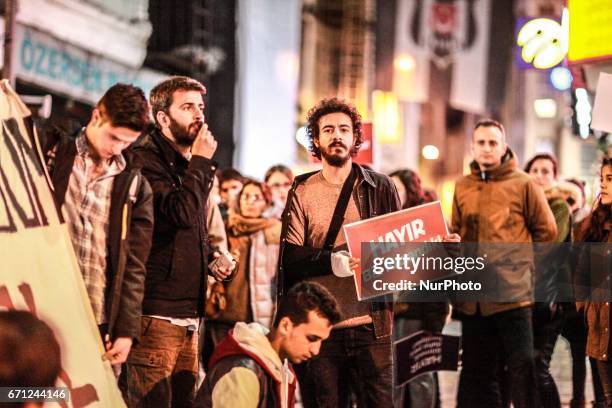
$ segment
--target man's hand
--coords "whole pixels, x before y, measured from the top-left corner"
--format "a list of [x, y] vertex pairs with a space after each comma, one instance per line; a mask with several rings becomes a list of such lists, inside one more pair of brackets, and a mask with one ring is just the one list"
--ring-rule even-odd
[[126, 361], [132, 345], [132, 339], [127, 337], [119, 337], [111, 344], [110, 340], [105, 342], [105, 349], [108, 351], [104, 354], [103, 359], [107, 359], [112, 365], [121, 364]]
[[[232, 259], [231, 265], [223, 265], [215, 264], [211, 270], [212, 273], [216, 280], [221, 281], [225, 280], [229, 278], [236, 267], [236, 261]], [[221, 253], [215, 251], [213, 254], [215, 260], [221, 256]]]
[[443, 238], [443, 242], [461, 242], [461, 238], [459, 234], [455, 233], [450, 234], [446, 235]]
[[192, 145], [191, 151], [192, 155], [202, 156], [206, 158], [211, 159], [217, 148], [217, 142], [210, 131], [208, 129], [208, 124], [204, 123], [200, 129], [197, 136]]
[[461, 253], [460, 243], [461, 239], [460, 235], [456, 233], [448, 234], [443, 237], [442, 241], [447, 244], [444, 245], [445, 250], [450, 256], [455, 257], [459, 257]]
[[360, 258], [355, 258], [351, 257], [350, 259], [349, 257], [349, 269], [354, 273], [355, 273], [355, 269], [359, 267], [360, 265]]

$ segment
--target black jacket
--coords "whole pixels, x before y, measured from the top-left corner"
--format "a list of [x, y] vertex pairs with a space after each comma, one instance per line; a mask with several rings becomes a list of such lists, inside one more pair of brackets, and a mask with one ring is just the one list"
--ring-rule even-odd
[[[282, 216], [283, 224], [281, 235], [281, 244], [278, 271], [278, 298], [294, 284], [308, 278], [332, 274], [331, 263], [331, 251], [318, 248], [294, 245], [287, 242], [288, 226], [290, 222], [291, 207], [296, 188], [319, 171], [297, 176], [288, 195], [287, 204]], [[358, 187], [352, 191], [362, 220], [397, 211], [401, 208], [399, 197], [395, 186], [389, 177], [362, 167], [357, 164], [352, 164], [358, 170]], [[377, 337], [390, 335], [392, 322], [391, 309], [391, 303], [381, 302], [370, 302], [375, 332]]]
[[216, 166], [212, 160], [199, 156], [193, 156], [190, 161], [184, 158], [162, 134], [156, 129], [141, 140], [139, 144], [132, 149], [138, 160], [142, 173], [148, 180], [153, 190], [155, 223], [151, 253], [147, 263], [147, 274], [143, 307], [143, 313], [147, 315], [160, 315], [179, 318], [196, 317], [203, 316], [207, 277], [206, 278], [209, 249], [205, 216], [205, 206], [213, 182]]
[[[153, 197], [151, 188], [138, 169], [134, 167], [131, 154], [124, 152], [127, 165], [123, 172], [115, 176], [111, 196], [107, 242], [107, 267], [106, 314], [108, 321], [108, 332], [113, 340], [118, 337], [129, 337], [137, 340], [141, 330], [140, 323], [145, 277], [145, 263], [151, 247], [151, 237], [153, 229]], [[57, 205], [60, 209], [65, 200], [65, 196], [77, 151], [75, 142], [77, 134], [72, 135], [55, 127], [46, 134], [47, 140], [45, 151], [46, 160], [54, 188], [54, 194]]]

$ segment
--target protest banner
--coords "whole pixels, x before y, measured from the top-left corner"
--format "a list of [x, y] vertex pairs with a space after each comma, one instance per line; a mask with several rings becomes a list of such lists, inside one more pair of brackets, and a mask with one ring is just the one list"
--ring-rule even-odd
[[459, 355], [460, 337], [433, 333], [421, 330], [409, 336], [394, 342], [395, 356], [397, 362], [396, 367], [396, 386], [404, 385], [423, 373], [443, 370], [452, 371], [456, 371], [458, 367]]
[[0, 148], [0, 257], [2, 261], [0, 273], [0, 310], [28, 310], [51, 327], [61, 347], [62, 369], [56, 386], [69, 388], [69, 400], [52, 404], [64, 407], [125, 407], [110, 364], [102, 359], [104, 350], [79, 268], [74, 253], [68, 230], [53, 200], [50, 181], [43, 162], [39, 143], [28, 109], [4, 79], [0, 87], [0, 118], [2, 125]]
[[[362, 244], [371, 245], [375, 248], [377, 243], [428, 242], [441, 242], [444, 236], [448, 233], [441, 206], [440, 201], [429, 203], [396, 212], [345, 225], [343, 228], [348, 248], [352, 258], [362, 258]], [[355, 270], [354, 277], [358, 300], [382, 295], [394, 291], [376, 291], [371, 286], [363, 287], [362, 266], [370, 261], [362, 259], [361, 266]], [[392, 245], [385, 245], [384, 252], [392, 249]], [[386, 257], [394, 254], [385, 253]]]

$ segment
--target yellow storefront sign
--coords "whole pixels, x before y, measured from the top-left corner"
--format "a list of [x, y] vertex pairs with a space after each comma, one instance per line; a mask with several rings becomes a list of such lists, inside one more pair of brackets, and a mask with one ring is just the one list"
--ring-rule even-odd
[[576, 63], [593, 62], [612, 59], [612, 9], [612, 1], [608, 0], [568, 0], [569, 18], [569, 46], [568, 59], [570, 63]]

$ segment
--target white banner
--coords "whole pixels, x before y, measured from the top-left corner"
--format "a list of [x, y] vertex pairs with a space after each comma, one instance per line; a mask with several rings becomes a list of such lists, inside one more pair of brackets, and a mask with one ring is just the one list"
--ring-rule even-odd
[[49, 180], [40, 155], [40, 149], [33, 129], [27, 126], [29, 111], [4, 80], [0, 92], [0, 118], [2, 125], [0, 144], [0, 282], [0, 310], [13, 309], [28, 310], [44, 321], [52, 328], [61, 347], [62, 357], [62, 371], [56, 385], [70, 388], [70, 402], [60, 406], [69, 407], [125, 407], [109, 363], [101, 359], [104, 351], [85, 288], [75, 257], [66, 225], [61, 223], [52, 196]]
[[398, 2], [395, 50], [394, 91], [400, 100], [423, 103], [429, 101], [430, 69], [432, 63], [442, 70], [449, 68], [451, 77], [450, 103], [454, 108], [476, 113], [485, 112], [487, 103], [488, 65], [488, 55], [490, 28], [491, 0], [457, 0], [453, 1], [431, 0], [407, 0]]
[[159, 82], [167, 78], [167, 75], [145, 68], [137, 70], [130, 68], [69, 44], [60, 41], [48, 35], [28, 27], [18, 24], [15, 29], [15, 33], [12, 62], [15, 75], [22, 80], [91, 104], [95, 104], [109, 87], [119, 82], [132, 84], [141, 88], [148, 95], [149, 91]]
[[[489, 83], [488, 73], [489, 61], [490, 32], [491, 0], [475, 0], [472, 12], [473, 17], [475, 34], [472, 45], [457, 51], [454, 61], [450, 97], [450, 105], [457, 109], [473, 113], [481, 113], [486, 112], [488, 107], [487, 94], [487, 87]], [[465, 28], [458, 30], [464, 33], [468, 30], [466, 26], [470, 19], [466, 2], [457, 2], [460, 10], [459, 15], [463, 16], [461, 23]]]

